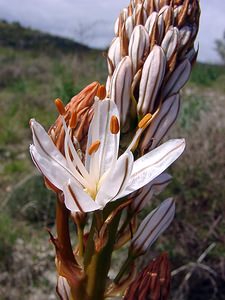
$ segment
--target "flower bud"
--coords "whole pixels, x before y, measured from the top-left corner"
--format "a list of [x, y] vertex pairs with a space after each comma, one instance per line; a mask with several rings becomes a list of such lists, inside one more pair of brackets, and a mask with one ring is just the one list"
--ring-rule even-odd
[[140, 84], [139, 98], [137, 108], [139, 114], [144, 115], [149, 112], [153, 113], [155, 101], [158, 92], [162, 82], [165, 74], [166, 64], [166, 58], [164, 53], [161, 47], [155, 45], [153, 49], [150, 53], [144, 64]]
[[180, 99], [179, 94], [177, 94], [170, 97], [164, 102], [163, 103], [158, 114], [146, 130], [144, 135], [140, 142], [140, 148], [142, 153], [145, 153], [155, 148], [159, 143], [164, 136], [175, 121], [179, 112], [180, 104]]
[[186, 26], [182, 27], [179, 31], [179, 47], [181, 48], [186, 45], [187, 45], [192, 35], [192, 30], [190, 26]]
[[190, 62], [186, 59], [182, 62], [181, 62], [171, 75], [165, 86], [163, 90], [163, 99], [179, 92], [179, 91], [185, 84], [189, 78], [191, 71], [191, 66]]
[[167, 61], [169, 61], [173, 55], [176, 50], [178, 43], [179, 32], [177, 28], [175, 27], [171, 27], [173, 28], [169, 29], [164, 38], [162, 42], [161, 46], [164, 51], [166, 55]]
[[136, 192], [131, 194], [129, 198], [129, 199], [133, 199], [132, 200], [130, 207], [133, 212], [137, 213], [141, 211], [147, 204], [149, 204], [153, 196], [153, 195], [157, 195], [162, 192], [172, 179], [171, 175], [170, 175], [166, 173], [163, 173], [153, 180], [148, 184], [141, 189]]
[[153, 12], [148, 18], [145, 24], [145, 28], [147, 31], [149, 35], [150, 36], [151, 36], [154, 26], [157, 21], [158, 16], [157, 12]]
[[148, 215], [141, 223], [137, 231], [134, 235], [131, 241], [131, 253], [136, 256], [144, 254], [147, 250], [155, 241], [159, 237], [161, 233], [163, 233], [173, 220], [175, 213], [175, 203], [172, 198], [168, 198], [159, 206]]
[[114, 30], [115, 36], [118, 36], [119, 32], [119, 17], [118, 17], [115, 22], [114, 26]]
[[146, 268], [140, 272], [136, 278], [129, 286], [123, 299], [126, 300], [145, 300], [149, 299], [154, 300], [168, 300], [169, 295], [171, 278], [170, 267], [167, 253], [164, 253], [149, 263]]
[[132, 61], [133, 69], [133, 74], [135, 75], [138, 70], [143, 63], [148, 52], [149, 48], [149, 38], [148, 34], [146, 30], [143, 25], [139, 25], [135, 27], [130, 39], [128, 52], [130, 57]]
[[132, 75], [132, 65], [131, 60], [129, 56], [125, 56], [118, 65], [113, 75], [111, 83], [110, 98], [112, 100], [117, 104], [117, 107], [119, 111], [120, 115], [121, 124], [124, 125], [126, 120], [128, 111], [130, 106], [130, 95], [131, 91]]
[[131, 36], [133, 31], [134, 26], [133, 21], [133, 20], [132, 16], [129, 16], [126, 21], [125, 26], [127, 34], [128, 39], [130, 39]]
[[119, 63], [121, 59], [121, 49], [120, 45], [121, 45], [119, 36], [118, 37], [114, 39], [109, 49], [108, 54], [108, 69], [109, 75], [113, 75], [112, 74], [115, 68]]

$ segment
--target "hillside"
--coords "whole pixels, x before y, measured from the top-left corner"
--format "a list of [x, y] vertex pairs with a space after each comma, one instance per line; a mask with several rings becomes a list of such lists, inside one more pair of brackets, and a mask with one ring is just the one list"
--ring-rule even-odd
[[0, 21], [0, 47], [8, 47], [16, 49], [25, 50], [30, 50], [41, 51], [49, 53], [53, 53], [55, 51], [61, 51], [65, 53], [71, 53], [75, 51], [87, 51], [89, 48], [86, 46], [67, 38], [64, 38], [52, 35], [28, 28], [23, 27], [17, 22], [13, 23], [9, 23], [5, 21]]

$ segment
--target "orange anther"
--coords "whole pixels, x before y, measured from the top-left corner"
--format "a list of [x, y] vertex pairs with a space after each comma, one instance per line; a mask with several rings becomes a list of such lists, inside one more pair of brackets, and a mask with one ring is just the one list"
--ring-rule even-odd
[[101, 85], [98, 87], [97, 94], [96, 94], [99, 99], [102, 100], [106, 97], [106, 89], [104, 85]]
[[76, 111], [73, 111], [70, 119], [70, 123], [69, 124], [70, 128], [75, 128], [77, 124], [77, 115]]
[[119, 132], [120, 128], [119, 122], [118, 118], [114, 115], [111, 117], [110, 126], [110, 130], [112, 134], [117, 134]]
[[60, 115], [64, 115], [66, 113], [64, 105], [61, 99], [57, 98], [55, 101], [55, 104], [58, 111]]
[[97, 140], [96, 141], [92, 143], [93, 144], [89, 147], [88, 152], [88, 154], [91, 155], [96, 152], [99, 148], [100, 144], [100, 142], [101, 141]]
[[145, 115], [138, 124], [139, 129], [140, 128], [144, 128], [151, 119], [152, 118], [152, 114], [149, 113]]

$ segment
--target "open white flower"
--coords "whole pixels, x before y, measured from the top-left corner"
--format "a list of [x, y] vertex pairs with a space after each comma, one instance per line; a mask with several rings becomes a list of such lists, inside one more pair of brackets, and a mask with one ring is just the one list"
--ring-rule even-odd
[[[64, 148], [65, 156], [59, 151], [45, 130], [39, 123], [32, 119], [30, 123], [33, 136], [33, 143], [30, 147], [31, 156], [37, 167], [52, 184], [64, 193], [66, 207], [73, 212], [88, 212], [104, 208], [107, 203], [123, 197], [144, 186], [160, 174], [182, 154], [186, 142], [182, 139], [171, 140], [158, 147], [135, 161], [130, 147], [118, 158], [120, 132], [119, 131], [119, 115], [116, 104], [108, 98], [102, 101], [96, 100], [93, 119], [89, 127], [87, 149], [84, 164], [82, 161], [72, 142], [70, 126], [63, 120], [65, 132]], [[140, 135], [140, 128], [136, 134]], [[134, 141], [138, 138], [134, 136]]]

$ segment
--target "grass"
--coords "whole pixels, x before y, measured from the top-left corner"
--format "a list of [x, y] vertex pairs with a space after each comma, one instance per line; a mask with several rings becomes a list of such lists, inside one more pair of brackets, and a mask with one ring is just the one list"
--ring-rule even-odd
[[207, 87], [212, 85], [213, 83], [219, 79], [219, 77], [224, 76], [225, 74], [225, 70], [224, 66], [219, 65], [215, 65], [198, 63], [199, 64], [196, 64], [194, 69], [191, 75], [190, 82], [191, 82], [198, 85]]
[[[7, 213], [1, 212], [0, 215], [0, 229], [1, 227], [0, 234], [0, 241], [1, 239], [0, 248], [0, 256], [1, 258], [0, 263], [0, 267], [3, 267], [4, 265], [9, 263], [11, 258], [12, 258], [12, 250], [18, 236], [18, 230], [14, 225], [13, 227], [13, 222], [9, 215]], [[10, 228], [11, 230], [8, 229]]]

